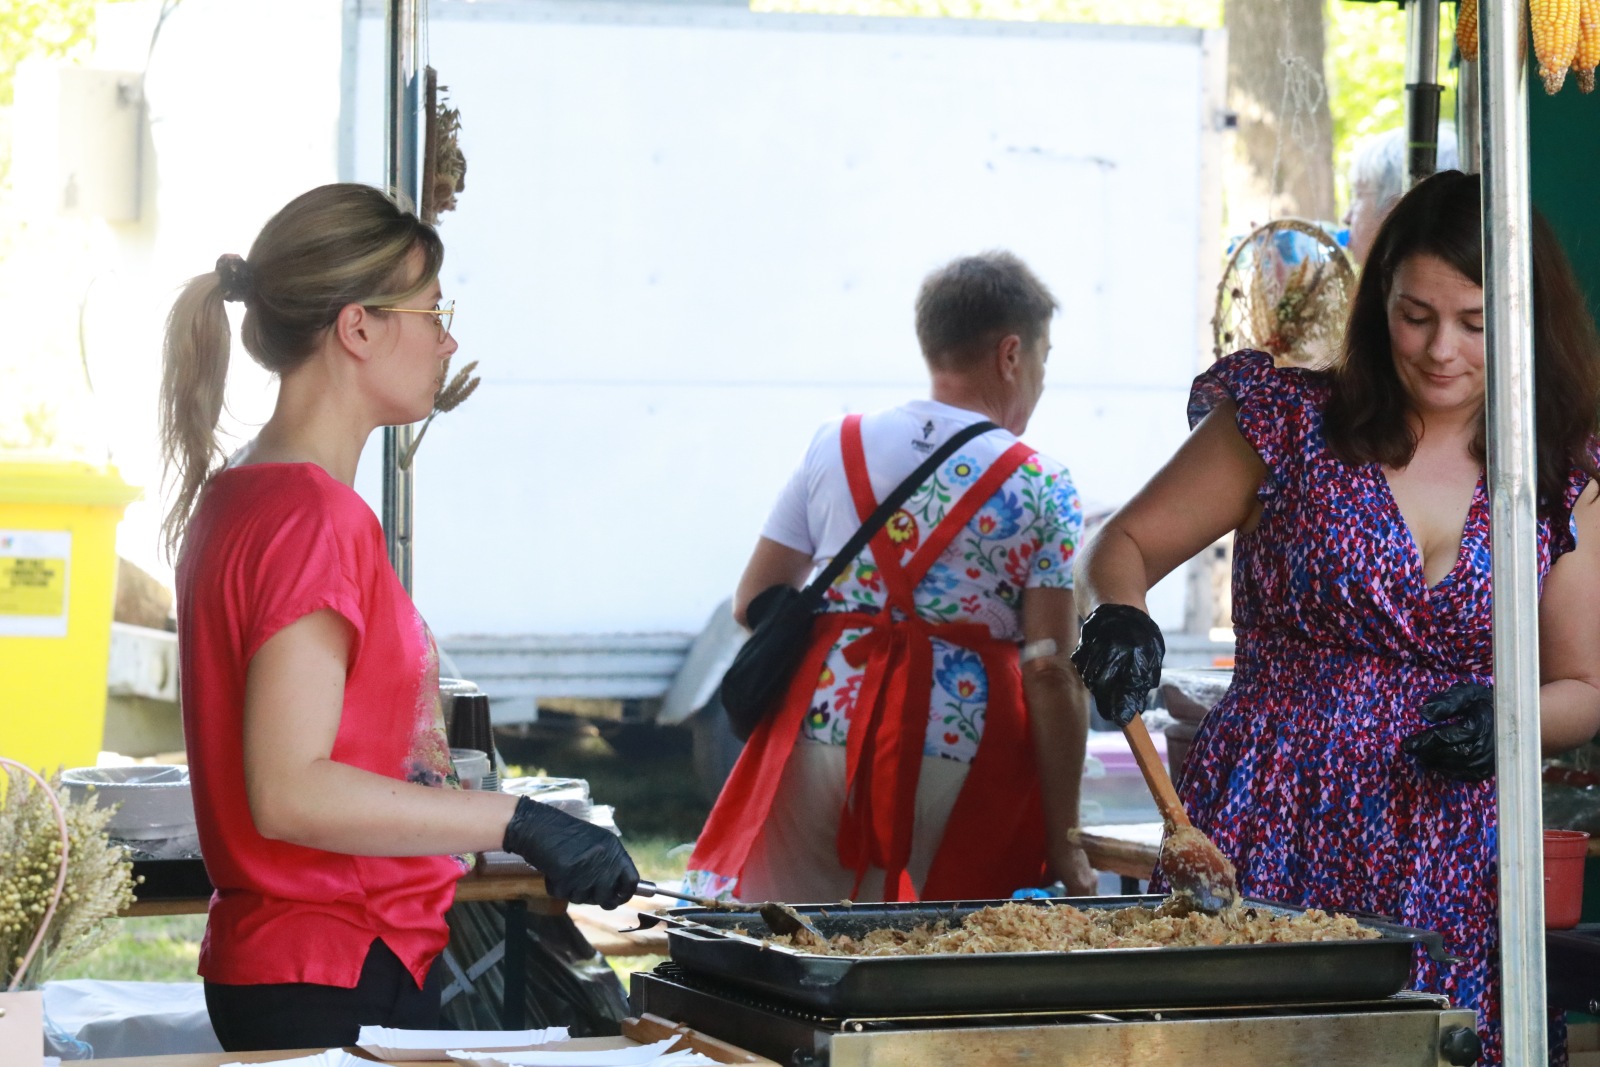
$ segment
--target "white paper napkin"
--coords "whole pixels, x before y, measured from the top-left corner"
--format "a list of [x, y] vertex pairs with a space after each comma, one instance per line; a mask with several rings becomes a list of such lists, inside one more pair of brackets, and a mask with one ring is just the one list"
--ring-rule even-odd
[[692, 1067], [716, 1062], [693, 1051], [671, 1053], [667, 1051], [679, 1038], [670, 1037], [651, 1044], [618, 1049], [573, 1051], [547, 1050], [489, 1053], [450, 1050], [449, 1057], [460, 1067]]
[[715, 1067], [718, 1062], [703, 1054], [692, 1050], [685, 1050], [680, 1052], [670, 1053], [653, 1061], [650, 1067], [704, 1067], [708, 1065]]
[[371, 1067], [366, 1062], [340, 1049], [332, 1049], [321, 1053], [284, 1060], [278, 1060], [249, 1065], [238, 1062], [224, 1064], [223, 1067]]
[[567, 1027], [508, 1031], [411, 1030], [363, 1025], [358, 1033], [357, 1046], [379, 1059], [394, 1061], [441, 1060], [447, 1058], [447, 1050], [453, 1049], [509, 1051], [569, 1039], [569, 1032]]

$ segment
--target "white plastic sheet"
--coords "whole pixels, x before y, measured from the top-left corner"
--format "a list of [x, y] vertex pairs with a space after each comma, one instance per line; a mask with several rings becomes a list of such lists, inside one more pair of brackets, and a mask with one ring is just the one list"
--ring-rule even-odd
[[93, 1057], [97, 1059], [223, 1051], [210, 1025], [201, 982], [151, 982], [74, 979], [49, 981], [43, 987], [45, 1012], [49, 1022], [46, 1051], [70, 1061]]
[[650, 1044], [611, 1049], [564, 1050], [551, 1049], [489, 1054], [451, 1050], [448, 1055], [460, 1067], [693, 1067], [717, 1062], [691, 1050], [676, 1052], [667, 1051], [680, 1039], [674, 1036]]
[[447, 1059], [449, 1049], [466, 1049], [476, 1052], [518, 1050], [569, 1039], [568, 1027], [506, 1031], [412, 1030], [363, 1025], [358, 1033], [357, 1046], [379, 1059], [398, 1062], [440, 1060]]

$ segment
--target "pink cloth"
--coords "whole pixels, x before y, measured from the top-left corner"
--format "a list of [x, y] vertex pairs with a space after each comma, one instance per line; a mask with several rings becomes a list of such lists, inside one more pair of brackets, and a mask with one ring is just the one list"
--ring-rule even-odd
[[333, 759], [387, 777], [438, 786], [454, 786], [438, 693], [438, 653], [431, 635], [388, 563], [383, 532], [373, 512], [358, 495], [313, 464], [259, 464], [225, 470], [206, 489], [190, 525], [176, 573], [184, 724], [201, 846], [214, 893], [198, 967], [202, 977], [225, 984], [304, 982], [354, 988], [372, 940], [381, 937], [420, 983], [449, 938], [444, 918], [462, 868], [452, 857], [389, 858], [338, 854], [264, 838], [256, 830], [245, 793], [241, 722], [250, 660], [270, 637], [309, 614], [328, 608], [348, 620], [354, 635]]

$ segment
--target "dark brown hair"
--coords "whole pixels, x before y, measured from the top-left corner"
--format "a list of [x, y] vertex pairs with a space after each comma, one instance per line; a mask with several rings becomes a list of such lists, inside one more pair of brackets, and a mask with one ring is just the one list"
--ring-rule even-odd
[[[1409, 399], [1395, 369], [1390, 345], [1387, 306], [1395, 275], [1405, 260], [1416, 255], [1435, 256], [1481, 287], [1483, 283], [1479, 177], [1456, 171], [1442, 171], [1420, 182], [1399, 201], [1380, 229], [1363, 270], [1350, 315], [1343, 352], [1330, 371], [1332, 390], [1324, 415], [1324, 436], [1335, 455], [1351, 465], [1377, 462], [1396, 468], [1409, 464], [1418, 442], [1407, 416]], [[1555, 234], [1539, 213], [1532, 213], [1533, 305], [1537, 478], [1540, 515], [1551, 518], [1561, 510], [1571, 468], [1576, 467], [1593, 477], [1597, 473], [1587, 451], [1600, 409], [1600, 343], [1581, 290]], [[1482, 463], [1485, 455], [1484, 427], [1480, 425], [1471, 453]]]
[[925, 360], [936, 370], [963, 370], [982, 355], [983, 350], [1007, 335], [1016, 334], [1029, 346], [1039, 339], [1059, 305], [1051, 292], [1017, 256], [1007, 251], [994, 251], [958, 259], [929, 274], [923, 282], [916, 302], [916, 332]]
[[[164, 546], [172, 557], [201, 490], [220, 465], [221, 451], [216, 435], [229, 360], [230, 334], [223, 299], [242, 299], [246, 308], [240, 330], [245, 348], [260, 366], [282, 376], [309, 358], [344, 306], [392, 304], [417, 293], [439, 273], [444, 249], [435, 231], [378, 189], [356, 184], [332, 184], [316, 188], [292, 200], [265, 224], [246, 257], [223, 256], [216, 269], [188, 281], [168, 316], [163, 358], [160, 431], [163, 458], [178, 493], [163, 523]], [[421, 274], [414, 274], [410, 257], [421, 250]]]

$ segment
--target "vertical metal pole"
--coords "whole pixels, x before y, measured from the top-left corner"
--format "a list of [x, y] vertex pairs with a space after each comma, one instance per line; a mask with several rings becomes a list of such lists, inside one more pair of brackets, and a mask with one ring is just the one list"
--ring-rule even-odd
[[1527, 87], [1519, 52], [1518, 4], [1493, 3], [1480, 5], [1481, 112], [1486, 353], [1488, 376], [1488, 474], [1492, 521], [1493, 659], [1496, 725], [1502, 1009], [1506, 1067], [1543, 1067], [1548, 1062], [1542, 883], [1542, 818], [1540, 785], [1538, 608], [1536, 581], [1536, 492], [1530, 188], [1528, 152]]
[[1459, 63], [1457, 75], [1457, 134], [1459, 165], [1460, 169], [1469, 173], [1481, 172], [1481, 134], [1480, 65], [1477, 60], [1463, 60]]
[[1413, 0], [1407, 5], [1406, 112], [1408, 143], [1404, 188], [1408, 189], [1417, 181], [1435, 172], [1437, 168], [1437, 144], [1442, 86], [1438, 84], [1439, 0]]
[[[385, 182], [389, 189], [416, 209], [420, 203], [419, 122], [422, 101], [422, 17], [426, 0], [387, 0], [385, 12], [386, 72]], [[399, 467], [399, 459], [415, 438], [413, 425], [385, 427], [383, 437], [383, 484], [382, 519], [390, 561], [408, 594], [413, 584], [413, 471]]]

